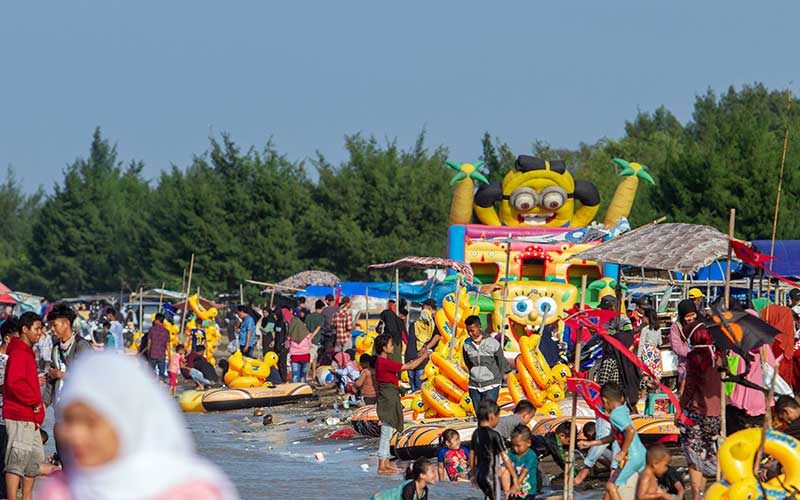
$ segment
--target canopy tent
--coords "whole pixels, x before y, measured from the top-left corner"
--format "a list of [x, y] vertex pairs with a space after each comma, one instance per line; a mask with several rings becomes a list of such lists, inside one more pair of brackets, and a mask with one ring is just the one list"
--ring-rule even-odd
[[663, 223], [641, 228], [574, 255], [571, 260], [585, 260], [653, 269], [669, 270], [686, 273], [693, 273], [728, 254], [728, 239], [726, 235], [711, 227], [702, 225], [679, 223]]
[[448, 268], [462, 274], [466, 279], [469, 284], [473, 283], [474, 274], [471, 266], [467, 263], [450, 259], [435, 257], [425, 257], [410, 256], [388, 263], [373, 264], [368, 266], [369, 269], [383, 269], [401, 267], [407, 267], [427, 269], [442, 268]]

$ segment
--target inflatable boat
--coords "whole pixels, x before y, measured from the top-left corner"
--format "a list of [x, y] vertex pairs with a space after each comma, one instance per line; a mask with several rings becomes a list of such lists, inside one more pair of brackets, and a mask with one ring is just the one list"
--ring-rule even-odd
[[312, 387], [305, 383], [290, 383], [269, 387], [260, 387], [233, 389], [229, 388], [224, 388], [201, 391], [190, 390], [183, 392], [178, 401], [184, 412], [202, 412], [235, 410], [258, 407], [266, 407], [290, 403], [298, 401], [317, 398]]

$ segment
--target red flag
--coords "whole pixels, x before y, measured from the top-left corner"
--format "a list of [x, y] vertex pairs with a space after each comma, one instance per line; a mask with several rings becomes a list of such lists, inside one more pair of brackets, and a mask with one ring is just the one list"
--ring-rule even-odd
[[669, 398], [675, 408], [677, 418], [688, 425], [693, 425], [693, 422], [684, 415], [680, 407], [678, 398], [675, 395], [668, 387], [661, 383], [660, 379], [652, 373], [648, 366], [641, 361], [637, 356], [611, 335], [608, 334], [608, 327], [604, 325], [608, 322], [609, 312], [613, 315], [618, 314], [611, 311], [597, 310], [582, 311], [575, 316], [579, 326], [583, 326], [595, 332], [627, 358], [639, 369], [656, 383], [664, 394]]
[[[594, 382], [578, 376], [568, 378], [566, 382], [567, 390], [576, 393], [582, 397], [599, 418], [609, 421], [608, 417], [602, 409], [602, 401], [600, 397], [600, 385]], [[575, 375], [581, 375], [577, 373]]]
[[762, 270], [770, 276], [786, 283], [794, 287], [800, 287], [800, 285], [791, 280], [771, 271], [765, 264], [769, 262], [775, 258], [764, 254], [757, 252], [751, 248], [744, 242], [734, 239], [729, 239], [730, 244], [736, 255], [740, 259], [744, 262]]

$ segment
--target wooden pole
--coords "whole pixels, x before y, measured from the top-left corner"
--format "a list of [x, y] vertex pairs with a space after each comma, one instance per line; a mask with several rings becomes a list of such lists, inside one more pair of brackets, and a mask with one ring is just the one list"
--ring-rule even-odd
[[[776, 234], [779, 212], [782, 187], [782, 183], [789, 136], [788, 116], [791, 106], [791, 92], [787, 88], [787, 124], [785, 132], [784, 139], [776, 196], [771, 236], [770, 255], [769, 267], [771, 272], [773, 267], [772, 258], [774, 255], [774, 251]], [[767, 283], [767, 299], [769, 300], [772, 282], [768, 278]], [[776, 291], [775, 304], [781, 304], [778, 295], [778, 289], [776, 284]], [[769, 310], [767, 314], [766, 320], [768, 321]]]
[[180, 336], [184, 334], [184, 329], [185, 323], [188, 307], [188, 300], [191, 287], [193, 268], [195, 257], [194, 252], [191, 256], [188, 278], [188, 283], [186, 288], [184, 304], [180, 326], [178, 334], [179, 342], [181, 337]]
[[365, 335], [369, 333], [370, 319], [370, 311], [369, 288], [368, 285], [365, 289], [366, 308], [365, 325]]
[[165, 282], [162, 282], [159, 298], [158, 312], [161, 312], [161, 308], [163, 303], [163, 295], [165, 284]]
[[395, 299], [397, 315], [399, 316], [400, 309], [400, 305], [399, 282], [399, 268], [395, 268]]
[[243, 293], [243, 286], [241, 282], [239, 286], [240, 304], [244, 304]]
[[[140, 285], [139, 290], [139, 315], [138, 328], [139, 332], [143, 334], [143, 289]], [[123, 342], [123, 352], [124, 350], [124, 340]]]
[[[724, 303], [727, 309], [729, 307], [730, 295], [730, 284], [733, 249], [729, 242], [726, 267], [726, 274], [724, 292]], [[728, 235], [729, 239], [733, 239], [734, 235], [735, 219], [735, 208], [731, 208], [729, 214], [729, 226]]]
[[[574, 455], [577, 431], [576, 421], [577, 413], [578, 393], [572, 394], [572, 408], [570, 426], [569, 452], [566, 458], [565, 473], [564, 500], [572, 500], [574, 492]], [[581, 340], [581, 332], [579, 328], [576, 332], [575, 353], [573, 368], [573, 376], [580, 371], [580, 361], [582, 345]], [[581, 294], [579, 312], [584, 310], [587, 285], [587, 275], [583, 274], [581, 280]]]
[[456, 280], [455, 295], [456, 303], [454, 314], [452, 326], [451, 336], [448, 347], [448, 359], [452, 359], [457, 336], [458, 315], [460, 304], [461, 283], [461, 279], [460, 275], [457, 275]]
[[[735, 208], [731, 208], [729, 214], [729, 224], [728, 235], [729, 241], [726, 268], [726, 275], [724, 291], [724, 299], [725, 307], [728, 308], [730, 304], [730, 283], [733, 249], [730, 240], [734, 238], [735, 220]], [[724, 381], [721, 385], [720, 404], [720, 443], [724, 442], [727, 436], [726, 427], [726, 418], [727, 396], [725, 390]], [[721, 470], [719, 462], [717, 460], [716, 479], [718, 482], [721, 478]]]
[[[499, 323], [500, 327], [500, 338], [502, 351], [505, 352], [507, 319], [506, 317], [509, 286], [510, 263], [511, 243], [512, 234], [509, 233], [506, 243], [506, 257], [504, 277], [503, 295], [501, 315]], [[521, 261], [519, 265], [523, 265]]]

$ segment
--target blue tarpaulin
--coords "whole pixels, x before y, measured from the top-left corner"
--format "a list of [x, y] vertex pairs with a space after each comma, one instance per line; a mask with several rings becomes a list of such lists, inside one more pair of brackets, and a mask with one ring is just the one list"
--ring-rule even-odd
[[[429, 298], [433, 299], [440, 304], [444, 296], [455, 291], [455, 282], [444, 283], [428, 281], [422, 284], [400, 283], [400, 297], [410, 302], [421, 303]], [[369, 296], [377, 298], [394, 298], [396, 290], [395, 283], [383, 282], [342, 282], [342, 296], [362, 296], [367, 294], [367, 288], [369, 288]], [[298, 292], [296, 296], [323, 297], [328, 294], [337, 294], [336, 287], [306, 287], [306, 292]], [[477, 287], [467, 287], [471, 291], [476, 291]]]
[[[777, 274], [789, 278], [800, 278], [800, 240], [776, 240], [773, 254], [774, 258], [772, 262], [772, 271]], [[771, 240], [754, 240], [752, 243], [758, 252], [766, 255], [770, 255]]]

